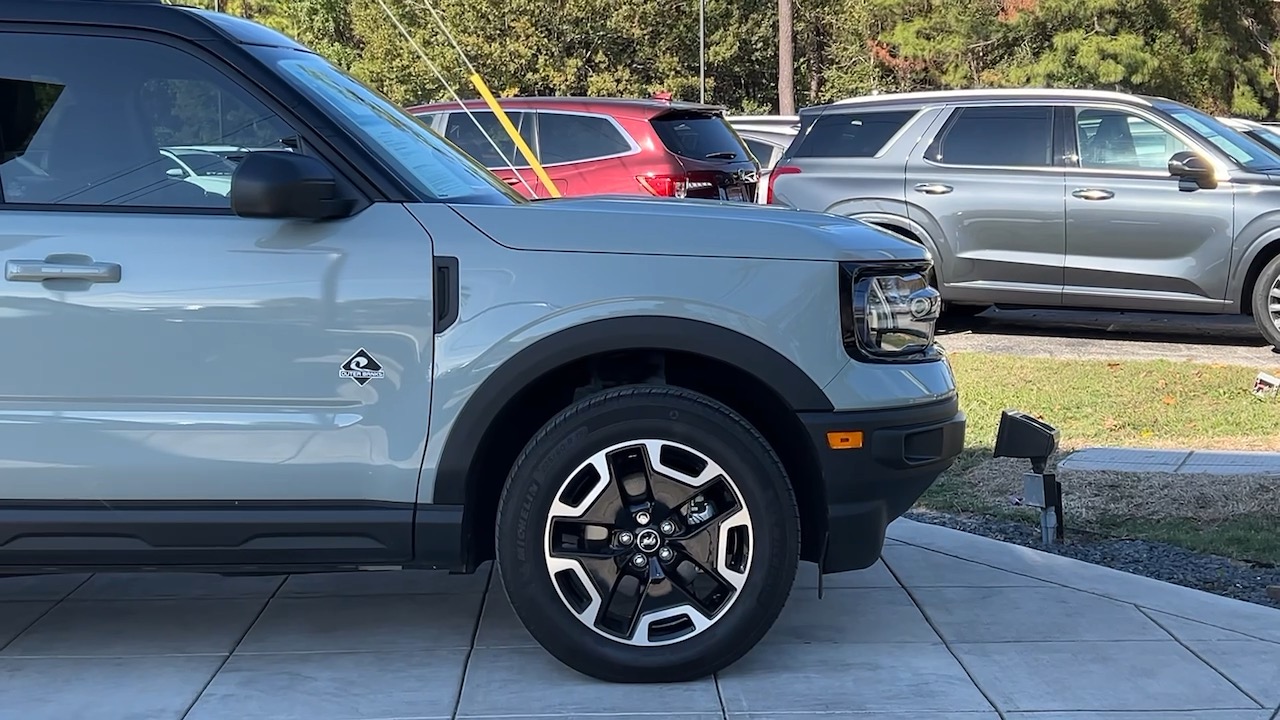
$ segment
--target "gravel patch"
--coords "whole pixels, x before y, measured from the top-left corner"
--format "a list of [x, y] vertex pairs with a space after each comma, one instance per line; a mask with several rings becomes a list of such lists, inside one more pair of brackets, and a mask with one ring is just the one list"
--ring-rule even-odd
[[1199, 553], [1166, 543], [1132, 539], [1118, 539], [1074, 529], [1067, 525], [1065, 543], [1058, 545], [1042, 545], [1039, 527], [1020, 522], [977, 515], [945, 513], [916, 509], [906, 512], [905, 518], [946, 527], [1063, 556], [1122, 571], [1265, 606], [1280, 608], [1280, 599], [1268, 596], [1268, 586], [1280, 586], [1280, 568], [1257, 566], [1218, 556]]

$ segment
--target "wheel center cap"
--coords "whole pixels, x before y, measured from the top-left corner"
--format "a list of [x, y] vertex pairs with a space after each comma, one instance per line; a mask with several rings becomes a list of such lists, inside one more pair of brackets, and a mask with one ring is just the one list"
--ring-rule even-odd
[[636, 542], [639, 549], [645, 552], [653, 552], [657, 550], [661, 543], [661, 539], [657, 531], [649, 528], [638, 531]]

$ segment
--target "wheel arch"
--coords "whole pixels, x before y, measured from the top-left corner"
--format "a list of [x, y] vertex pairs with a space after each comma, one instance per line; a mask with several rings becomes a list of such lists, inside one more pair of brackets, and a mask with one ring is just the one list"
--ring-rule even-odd
[[702, 321], [664, 316], [633, 316], [592, 321], [551, 334], [520, 350], [491, 373], [465, 402], [445, 441], [436, 469], [431, 505], [462, 507], [459, 570], [470, 571], [493, 557], [493, 534], [498, 498], [516, 456], [532, 436], [553, 415], [572, 403], [586, 366], [619, 357], [639, 362], [651, 355], [663, 356], [666, 382], [710, 395], [745, 417], [769, 440], [787, 468], [800, 507], [806, 560], [816, 557], [825, 527], [825, 496], [815, 450], [796, 413], [809, 411], [824, 412], [834, 408], [824, 392], [805, 372], [772, 348], [737, 331]]
[[1240, 314], [1252, 315], [1253, 290], [1258, 280], [1267, 264], [1280, 255], [1280, 232], [1258, 244], [1257, 248], [1253, 253], [1246, 270], [1242, 277], [1240, 286], [1236, 295], [1239, 299]]
[[930, 252], [934, 273], [940, 286], [943, 281], [943, 274], [938, 249], [935, 242], [928, 231], [920, 224], [906, 217], [896, 214], [881, 212], [863, 212], [850, 215], [850, 217], [881, 229], [898, 235], [910, 241], [924, 246]]

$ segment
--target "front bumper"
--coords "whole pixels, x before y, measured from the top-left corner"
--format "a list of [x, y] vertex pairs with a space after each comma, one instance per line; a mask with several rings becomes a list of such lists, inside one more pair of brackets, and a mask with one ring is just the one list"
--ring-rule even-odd
[[[954, 461], [964, 447], [966, 420], [955, 396], [948, 400], [904, 408], [799, 414], [815, 447], [821, 470], [827, 510], [825, 533], [819, 565], [823, 574], [868, 568], [880, 558], [887, 525], [905, 513]], [[827, 433], [861, 433], [860, 439], [840, 449], [830, 448]]]

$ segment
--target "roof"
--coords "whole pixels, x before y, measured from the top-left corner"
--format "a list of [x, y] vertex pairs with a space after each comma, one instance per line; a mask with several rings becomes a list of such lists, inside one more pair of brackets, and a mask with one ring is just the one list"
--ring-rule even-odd
[[[648, 114], [655, 114], [666, 111], [699, 111], [723, 113], [724, 107], [715, 105], [681, 101], [672, 101], [650, 98], [596, 97], [585, 96], [515, 96], [496, 98], [502, 108], [557, 107], [579, 109], [596, 108], [628, 109], [644, 111]], [[455, 101], [447, 101], [420, 104], [405, 108], [412, 113], [416, 113], [456, 109], [464, 106], [469, 109], [487, 109], [487, 104], [481, 99], [464, 100], [462, 105]]]
[[256, 45], [308, 50], [293, 39], [267, 26], [228, 14], [181, 5], [182, 0], [175, 0], [173, 5], [160, 0], [0, 0], [0, 21], [71, 23], [157, 31], [193, 39], [209, 39], [211, 27], [225, 38], [243, 45]]
[[1151, 105], [1157, 98], [1142, 95], [1103, 90], [1060, 88], [983, 88], [976, 89], [942, 90], [873, 94], [842, 99], [826, 105], [807, 107], [800, 111], [805, 114], [836, 107], [867, 106], [964, 101], [1039, 99], [1048, 98], [1066, 100], [1104, 100], [1137, 105]]

